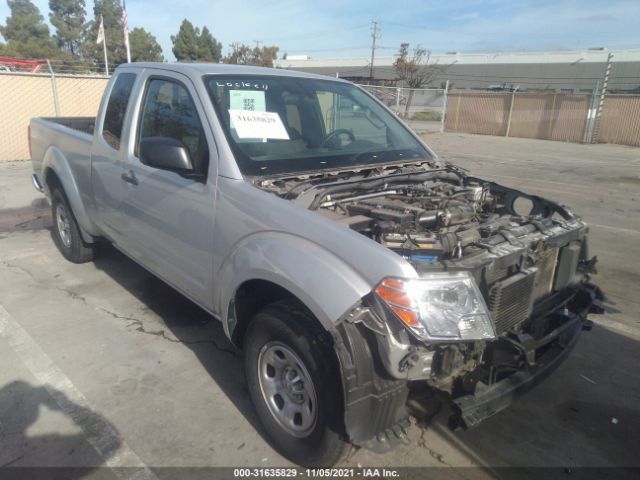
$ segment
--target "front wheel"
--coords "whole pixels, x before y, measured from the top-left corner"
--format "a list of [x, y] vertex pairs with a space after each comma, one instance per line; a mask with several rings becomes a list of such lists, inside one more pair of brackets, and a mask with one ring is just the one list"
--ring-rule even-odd
[[306, 310], [290, 302], [279, 302], [266, 307], [253, 317], [245, 338], [245, 368], [249, 392], [261, 421], [277, 450], [286, 457], [299, 465], [311, 467], [335, 465], [348, 450], [349, 445], [344, 439], [342, 391], [337, 360], [328, 334], [317, 325], [315, 320]]
[[66, 197], [60, 188], [56, 188], [52, 193], [51, 198], [53, 224], [53, 239], [58, 249], [66, 259], [74, 263], [83, 263], [92, 260], [94, 256], [94, 250], [92, 245], [88, 244], [83, 240], [76, 220], [72, 212]]

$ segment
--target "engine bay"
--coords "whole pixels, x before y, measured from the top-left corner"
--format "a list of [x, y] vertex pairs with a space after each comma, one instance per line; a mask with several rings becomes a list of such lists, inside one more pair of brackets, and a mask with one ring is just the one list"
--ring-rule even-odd
[[[291, 180], [271, 183], [268, 188], [283, 197], [294, 201], [375, 241], [399, 254], [412, 263], [422, 265], [443, 260], [455, 260], [488, 250], [504, 242], [514, 243], [517, 239], [534, 232], [544, 232], [555, 226], [576, 219], [569, 210], [552, 202], [489, 182], [467, 176], [453, 168], [426, 171], [415, 167], [402, 167], [380, 175], [370, 176], [359, 174], [327, 181]], [[298, 194], [300, 183], [306, 188]]]

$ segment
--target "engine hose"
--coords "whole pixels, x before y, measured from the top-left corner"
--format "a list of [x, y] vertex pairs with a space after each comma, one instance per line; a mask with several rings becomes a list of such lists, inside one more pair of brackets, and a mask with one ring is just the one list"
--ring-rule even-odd
[[349, 183], [328, 187], [316, 196], [309, 206], [309, 210], [316, 210], [324, 198], [328, 195], [344, 191], [353, 190], [367, 190], [379, 187], [400, 181], [420, 183], [426, 180], [433, 179], [437, 179], [450, 181], [454, 181], [461, 185], [462, 181], [461, 177], [452, 172], [428, 172], [420, 174], [409, 174], [378, 179], [367, 181], [363, 181], [356, 183]]

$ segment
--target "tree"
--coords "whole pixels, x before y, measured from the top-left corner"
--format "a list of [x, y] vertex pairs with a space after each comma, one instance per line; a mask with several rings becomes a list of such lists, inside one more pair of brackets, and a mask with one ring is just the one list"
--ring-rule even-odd
[[214, 38], [206, 26], [204, 26], [197, 40], [197, 52], [198, 60], [203, 60], [209, 62], [213, 62], [218, 63], [222, 56], [222, 44]]
[[221, 58], [222, 44], [216, 40], [206, 26], [201, 31], [186, 19], [184, 19], [177, 34], [170, 37], [173, 44], [172, 51], [178, 61], [196, 61], [219, 62]]
[[164, 61], [164, 57], [162, 53], [162, 49], [154, 36], [143, 28], [135, 28], [129, 33], [131, 58], [132, 62], [145, 61], [149, 61], [160, 62]]
[[405, 108], [405, 112], [404, 116], [408, 117], [410, 107], [414, 91], [413, 89], [421, 88], [426, 85], [439, 74], [443, 73], [447, 66], [435, 65], [436, 64], [429, 65], [431, 52], [419, 46], [414, 49], [411, 55], [409, 51], [409, 43], [402, 43], [397, 57], [393, 65], [395, 71], [399, 79], [410, 89]]
[[47, 25], [44, 22], [44, 18], [37, 7], [29, 0], [7, 0], [11, 15], [6, 19], [6, 24], [0, 27], [0, 33], [7, 42], [3, 49], [4, 53], [31, 58], [50, 58], [57, 53]]
[[175, 36], [171, 35], [171, 40], [173, 44], [172, 52], [178, 61], [194, 61], [198, 59], [198, 41], [199, 33], [198, 29], [194, 27], [192, 23], [186, 19], [184, 19], [180, 27], [178, 32]]
[[101, 14], [103, 16], [105, 36], [108, 54], [108, 61], [115, 66], [126, 61], [126, 50], [124, 44], [124, 30], [122, 20], [122, 8], [119, 0], [94, 0], [94, 20], [88, 23], [85, 31], [84, 40], [82, 47], [83, 55], [97, 63], [103, 62], [103, 45], [96, 43]]
[[86, 18], [85, 4], [85, 0], [49, 0], [49, 6], [50, 10], [49, 17], [51, 23], [56, 29], [56, 33], [54, 37], [59, 47], [65, 52], [76, 58], [80, 57], [80, 49], [84, 34]]
[[267, 47], [262, 47], [259, 54], [258, 58], [260, 59], [260, 65], [266, 67], [274, 67], [274, 62], [277, 58], [277, 54], [280, 48], [276, 46], [269, 46]]
[[269, 67], [273, 67], [273, 62], [277, 57], [278, 47], [274, 46], [266, 46], [261, 48], [257, 47], [252, 48], [243, 43], [235, 42], [230, 45], [231, 51], [223, 60], [224, 63], [233, 64], [251, 65]]

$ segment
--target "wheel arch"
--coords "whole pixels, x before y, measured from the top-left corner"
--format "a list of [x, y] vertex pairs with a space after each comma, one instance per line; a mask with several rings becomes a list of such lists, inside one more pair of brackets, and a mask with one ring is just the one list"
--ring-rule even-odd
[[[252, 279], [244, 281], [236, 290], [235, 293], [228, 306], [227, 319], [228, 328], [231, 341], [238, 347], [242, 347], [244, 336], [251, 320], [256, 313], [266, 306], [279, 301], [286, 300], [293, 302], [305, 309], [308, 310], [304, 303], [295, 295], [290, 291], [274, 282], [262, 279]], [[320, 324], [316, 317], [312, 314], [313, 319]]]
[[44, 162], [42, 179], [48, 196], [50, 197], [54, 188], [59, 187], [62, 191], [70, 206], [74, 217], [78, 224], [83, 240], [88, 243], [94, 243], [95, 239], [94, 235], [97, 235], [97, 229], [90, 217], [85, 207], [81, 193], [68, 161], [62, 152], [55, 147], [51, 147], [47, 151], [44, 158]]
[[[255, 313], [252, 307], [244, 311], [245, 305], [238, 305], [246, 292], [257, 292], [262, 306], [286, 297], [294, 299], [313, 314], [326, 332], [350, 309], [371, 291], [371, 285], [346, 262], [320, 245], [299, 236], [282, 232], [267, 231], [254, 234], [237, 243], [218, 271], [219, 289], [216, 293], [216, 310], [220, 314], [225, 332], [232, 341], [239, 319], [246, 322], [247, 312]], [[235, 317], [239, 312], [241, 318]]]

